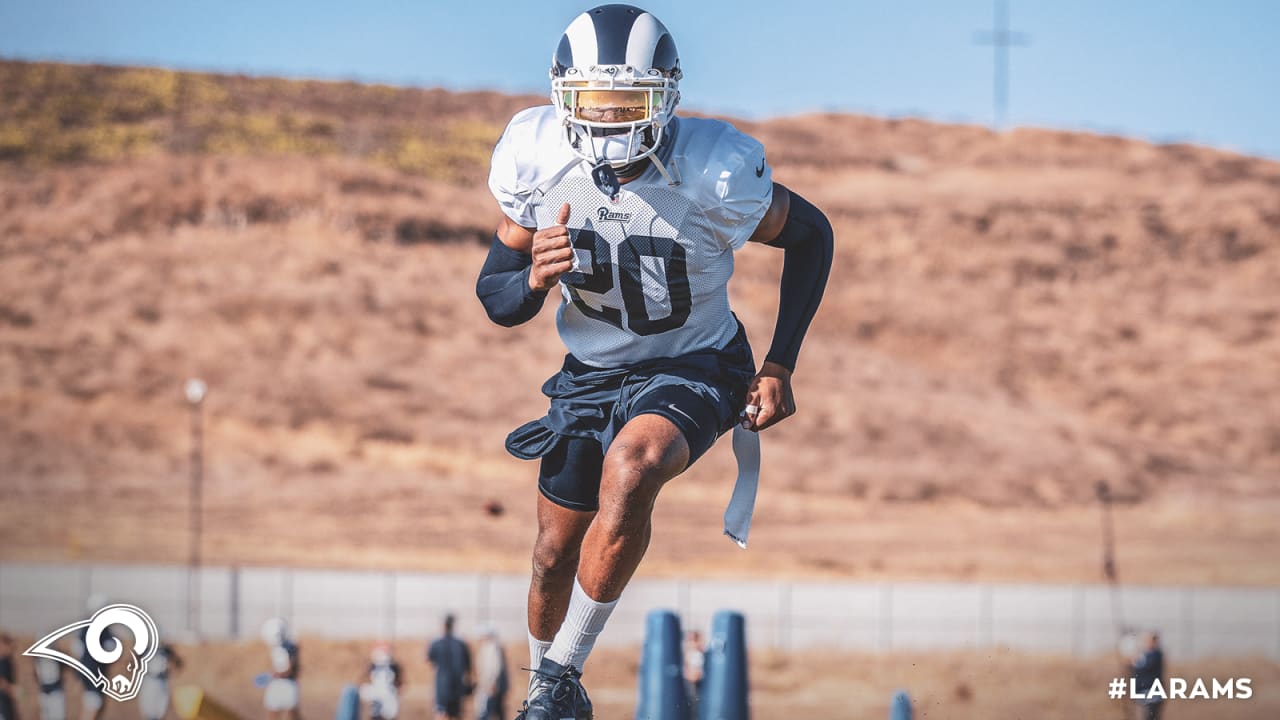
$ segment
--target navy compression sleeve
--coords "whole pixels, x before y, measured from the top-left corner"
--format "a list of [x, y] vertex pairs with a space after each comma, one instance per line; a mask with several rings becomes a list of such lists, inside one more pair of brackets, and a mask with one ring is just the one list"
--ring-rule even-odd
[[821, 211], [792, 190], [787, 218], [778, 236], [767, 244], [784, 249], [785, 253], [781, 283], [778, 316], [771, 346], [765, 360], [780, 364], [790, 370], [794, 370], [802, 340], [822, 298], [832, 262], [834, 241], [832, 226]]
[[546, 293], [533, 290], [529, 285], [529, 276], [532, 265], [531, 256], [508, 247], [495, 235], [476, 284], [476, 293], [491, 320], [505, 327], [512, 327], [528, 321], [536, 315], [542, 306]]

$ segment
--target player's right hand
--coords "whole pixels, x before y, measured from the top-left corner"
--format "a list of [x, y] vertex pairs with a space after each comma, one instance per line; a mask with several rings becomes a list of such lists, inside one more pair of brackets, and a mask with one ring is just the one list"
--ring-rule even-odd
[[566, 225], [570, 216], [570, 206], [566, 202], [561, 208], [557, 216], [557, 225], [538, 230], [533, 234], [531, 252], [533, 263], [529, 276], [529, 286], [536, 291], [547, 291], [557, 284], [561, 276], [573, 268], [573, 250], [571, 246], [569, 231]]

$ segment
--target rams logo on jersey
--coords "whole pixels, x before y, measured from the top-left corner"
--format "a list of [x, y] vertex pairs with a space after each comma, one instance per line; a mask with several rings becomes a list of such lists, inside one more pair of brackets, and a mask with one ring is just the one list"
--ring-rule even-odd
[[597, 218], [601, 221], [611, 220], [625, 222], [629, 222], [633, 216], [631, 213], [625, 213], [612, 211], [602, 205], [597, 211]]

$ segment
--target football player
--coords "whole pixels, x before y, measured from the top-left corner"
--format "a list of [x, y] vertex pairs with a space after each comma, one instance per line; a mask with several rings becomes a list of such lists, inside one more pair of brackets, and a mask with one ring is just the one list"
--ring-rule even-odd
[[370, 720], [397, 720], [399, 707], [399, 695], [403, 682], [401, 666], [394, 658], [390, 644], [386, 642], [379, 642], [372, 648], [369, 666], [363, 683], [360, 688], [362, 698], [370, 702]]
[[66, 696], [64, 688], [64, 679], [67, 669], [66, 665], [46, 657], [35, 657], [33, 664], [33, 668], [39, 690], [39, 707], [41, 720], [66, 720]]
[[264, 707], [270, 720], [298, 720], [300, 696], [298, 681], [299, 667], [299, 648], [290, 635], [288, 624], [283, 618], [270, 618], [262, 625], [262, 637], [269, 650], [271, 667], [264, 690]]
[[[576, 16], [559, 41], [551, 66], [552, 104], [522, 111], [511, 120], [493, 154], [489, 185], [504, 214], [480, 274], [476, 291], [492, 321], [510, 327], [532, 319], [552, 290], [559, 296], [557, 326], [568, 352], [561, 370], [542, 387], [551, 400], [548, 415], [518, 428], [507, 439], [507, 449], [521, 459], [540, 458], [538, 520], [528, 612], [532, 675], [523, 720], [591, 719], [591, 703], [580, 681], [585, 660], [649, 544], [651, 512], [660, 488], [704, 454], [721, 434], [740, 422], [758, 432], [795, 413], [790, 380], [803, 337], [822, 297], [832, 257], [833, 235], [825, 215], [799, 195], [774, 182], [761, 144], [724, 121], [674, 116], [682, 73], [674, 41], [664, 25], [646, 11], [627, 5], [604, 5]], [[750, 242], [785, 250], [777, 323], [769, 350], [758, 373], [742, 327], [729, 308], [727, 288], [736, 252]]]
[[[102, 720], [105, 710], [104, 695], [102, 690], [90, 676], [80, 673], [83, 689], [81, 696], [81, 720]], [[106, 668], [94, 658], [88, 647], [88, 634], [89, 628], [86, 624], [74, 637], [72, 641], [73, 655], [77, 656], [82, 665], [94, 676], [105, 675]], [[86, 600], [86, 609], [92, 614], [109, 605], [110, 601], [104, 594], [94, 593]], [[107, 629], [102, 636], [101, 642], [105, 645], [109, 639], [117, 643], [121, 641]]]
[[168, 644], [161, 644], [149, 663], [147, 680], [142, 684], [138, 702], [141, 720], [166, 720], [169, 714], [170, 700], [171, 675], [182, 670], [184, 664], [180, 655]]

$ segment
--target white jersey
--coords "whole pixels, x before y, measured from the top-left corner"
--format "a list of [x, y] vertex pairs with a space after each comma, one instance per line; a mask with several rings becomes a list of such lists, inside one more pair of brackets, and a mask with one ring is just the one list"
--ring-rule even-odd
[[488, 185], [506, 215], [525, 228], [553, 227], [562, 204], [570, 204], [570, 232], [574, 249], [574, 270], [560, 278], [561, 301], [556, 319], [560, 335], [571, 355], [595, 367], [615, 367], [727, 345], [738, 329], [728, 303], [727, 283], [733, 271], [733, 252], [744, 245], [773, 201], [771, 174], [760, 143], [719, 119], [674, 118], [668, 126], [659, 156], [679, 185], [671, 186], [651, 163], [641, 176], [623, 185], [617, 202], [613, 202], [593, 184], [589, 165], [573, 154], [552, 105], [523, 110], [512, 119], [494, 152]]

